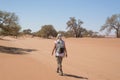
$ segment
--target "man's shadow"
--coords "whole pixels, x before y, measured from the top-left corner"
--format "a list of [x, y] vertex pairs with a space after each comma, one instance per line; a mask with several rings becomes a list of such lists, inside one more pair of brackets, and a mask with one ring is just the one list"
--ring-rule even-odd
[[87, 80], [89, 79], [86, 77], [84, 77], [76, 75], [64, 73], [63, 76], [71, 77], [74, 78]]

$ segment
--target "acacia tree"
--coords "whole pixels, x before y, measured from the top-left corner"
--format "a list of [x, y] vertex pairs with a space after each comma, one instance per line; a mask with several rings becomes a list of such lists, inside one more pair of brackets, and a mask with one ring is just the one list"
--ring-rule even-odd
[[33, 31], [30, 29], [26, 29], [22, 31], [24, 32], [22, 33], [27, 34], [33, 34], [31, 32]]
[[73, 32], [76, 38], [78, 37], [82, 37], [81, 31], [82, 33], [81, 29], [82, 30], [81, 24], [82, 26], [83, 22], [84, 21], [78, 20], [78, 23], [77, 20], [74, 18], [76, 17], [70, 17], [70, 20], [65, 24], [67, 24], [67, 28], [69, 28], [69, 30]]
[[52, 25], [45, 25], [43, 26], [42, 26], [41, 30], [38, 31], [37, 35], [41, 37], [48, 38], [51, 36], [54, 37], [56, 37], [57, 33], [57, 32]]
[[17, 36], [18, 33], [21, 28], [19, 24], [18, 23], [18, 16], [15, 15], [15, 13], [6, 12], [0, 11], [0, 28], [2, 32], [3, 35], [8, 35]]
[[116, 36], [118, 38], [120, 38], [120, 14], [114, 14], [116, 15], [112, 15], [111, 17], [108, 17], [105, 23], [101, 28], [100, 31], [102, 31], [106, 29], [109, 34], [112, 30], [115, 30]]

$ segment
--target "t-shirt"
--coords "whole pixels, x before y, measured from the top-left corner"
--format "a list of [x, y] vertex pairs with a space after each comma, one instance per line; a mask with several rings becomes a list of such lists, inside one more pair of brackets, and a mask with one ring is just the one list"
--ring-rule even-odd
[[56, 49], [55, 55], [58, 56], [64, 57], [64, 51], [63, 53], [59, 53], [57, 50], [57, 46], [59, 42], [61, 42], [64, 48], [65, 46], [65, 42], [62, 40], [59, 39], [55, 41]]

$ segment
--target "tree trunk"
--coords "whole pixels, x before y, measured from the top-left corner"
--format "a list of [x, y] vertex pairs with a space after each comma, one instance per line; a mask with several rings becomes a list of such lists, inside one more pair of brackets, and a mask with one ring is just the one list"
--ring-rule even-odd
[[119, 30], [117, 28], [116, 33], [116, 37], [119, 38], [120, 37], [119, 34]]
[[80, 29], [81, 28], [78, 28], [77, 35], [78, 39], [80, 37], [81, 39], [82, 35]]
[[75, 32], [75, 38], [77, 38], [77, 34]]
[[78, 31], [74, 30], [74, 34], [77, 39], [77, 32]]

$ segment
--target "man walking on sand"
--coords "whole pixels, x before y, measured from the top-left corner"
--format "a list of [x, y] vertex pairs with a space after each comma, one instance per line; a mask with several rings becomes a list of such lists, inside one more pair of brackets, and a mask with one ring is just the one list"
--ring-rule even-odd
[[63, 76], [62, 63], [63, 57], [66, 56], [67, 58], [67, 52], [66, 48], [65, 43], [62, 38], [62, 35], [60, 34], [57, 35], [57, 40], [55, 42], [54, 49], [53, 47], [52, 56], [55, 52], [55, 54], [57, 61], [57, 73], [58, 73], [62, 76]]

